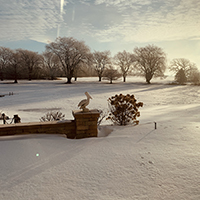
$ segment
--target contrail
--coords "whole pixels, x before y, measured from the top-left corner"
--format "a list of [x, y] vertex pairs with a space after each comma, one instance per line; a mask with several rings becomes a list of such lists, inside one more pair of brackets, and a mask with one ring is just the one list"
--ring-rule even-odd
[[60, 24], [58, 24], [57, 29], [57, 37], [59, 37], [60, 33]]
[[74, 21], [75, 15], [75, 8], [73, 8], [72, 17], [72, 21]]
[[[64, 0], [60, 0], [60, 19], [61, 19], [63, 14]], [[60, 33], [60, 25], [61, 21], [58, 25], [57, 30], [57, 37], [59, 37]]]
[[62, 16], [63, 13], [64, 1], [65, 0], [61, 0], [60, 3], [60, 13]]

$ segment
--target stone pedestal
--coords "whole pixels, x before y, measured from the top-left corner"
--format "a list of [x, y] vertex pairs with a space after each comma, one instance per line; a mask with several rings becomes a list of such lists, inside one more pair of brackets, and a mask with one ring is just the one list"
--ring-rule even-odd
[[97, 126], [97, 122], [100, 115], [101, 114], [97, 111], [99, 110], [90, 110], [86, 112], [80, 111], [82, 110], [75, 110], [77, 111], [73, 111], [72, 113], [75, 119], [76, 125], [76, 139], [86, 138], [91, 137], [97, 137], [98, 133]]

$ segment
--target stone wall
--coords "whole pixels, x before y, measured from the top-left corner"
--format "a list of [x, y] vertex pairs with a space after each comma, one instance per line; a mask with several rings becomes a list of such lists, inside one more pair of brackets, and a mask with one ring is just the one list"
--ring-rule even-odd
[[77, 111], [73, 111], [73, 114], [75, 118], [76, 124], [76, 137], [77, 139], [91, 137], [97, 137], [98, 133], [97, 126], [97, 122], [100, 114], [99, 113], [97, 110], [92, 110], [88, 112], [83, 112], [79, 110]]
[[99, 112], [96, 110], [92, 110], [88, 112], [83, 112], [79, 110], [80, 111], [73, 111], [73, 114], [75, 118], [75, 120], [54, 121], [48, 122], [27, 123], [23, 123], [4, 125], [0, 125], [0, 136], [16, 135], [29, 134], [65, 134], [68, 138], [73, 139], [77, 139], [91, 137], [97, 137], [98, 133], [97, 128], [97, 121], [99, 116]]
[[70, 121], [56, 122], [58, 121], [47, 122], [29, 123], [20, 123], [16, 124], [4, 125], [0, 126], [0, 136], [13, 135], [32, 134], [63, 134], [68, 135], [66, 136], [70, 138], [70, 137], [74, 138], [73, 135], [75, 135], [75, 131], [76, 129], [74, 120], [68, 120]]

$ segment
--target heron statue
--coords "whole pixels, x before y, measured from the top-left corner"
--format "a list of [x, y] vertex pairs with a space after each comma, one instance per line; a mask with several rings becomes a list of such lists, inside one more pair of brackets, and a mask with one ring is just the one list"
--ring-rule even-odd
[[85, 94], [87, 98], [88, 99], [84, 99], [81, 101], [80, 102], [78, 105], [79, 108], [80, 106], [80, 110], [81, 108], [83, 112], [85, 112], [89, 111], [89, 109], [85, 107], [89, 104], [91, 98], [92, 100], [92, 97], [88, 94], [90, 93], [86, 92], [85, 93]]

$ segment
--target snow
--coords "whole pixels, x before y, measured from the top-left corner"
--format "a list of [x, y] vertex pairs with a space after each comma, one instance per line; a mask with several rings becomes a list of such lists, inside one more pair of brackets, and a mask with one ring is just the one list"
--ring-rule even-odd
[[[76, 140], [70, 140], [61, 135], [32, 135], [0, 137], [0, 199], [5, 200], [51, 200], [81, 200], [118, 200], [132, 199], [145, 200], [176, 199], [196, 200], [200, 199], [200, 166], [200, 87], [187, 85], [181, 86], [169, 85], [166, 80], [155, 80], [149, 85], [142, 82], [143, 80], [128, 77], [127, 82], [123, 83], [119, 81], [109, 84], [105, 81], [99, 83], [97, 78], [81, 78], [75, 83], [69, 85], [64, 84], [65, 80], [49, 81], [19, 81], [19, 84], [12, 84], [0, 83], [0, 95], [11, 92], [15, 93], [0, 98], [0, 111], [4, 112], [11, 117], [15, 114], [19, 115], [23, 122], [37, 122], [47, 111], [59, 109], [69, 119], [73, 119], [71, 110], [76, 110], [79, 102], [85, 98], [84, 92], [88, 91], [92, 98], [88, 107], [92, 109], [107, 109], [107, 100], [110, 96], [121, 93], [126, 94], [134, 94], [137, 100], [145, 103], [141, 110], [140, 125], [116, 126], [111, 125], [109, 121], [104, 121], [99, 128], [99, 137]], [[155, 130], [155, 121], [158, 126]]]

